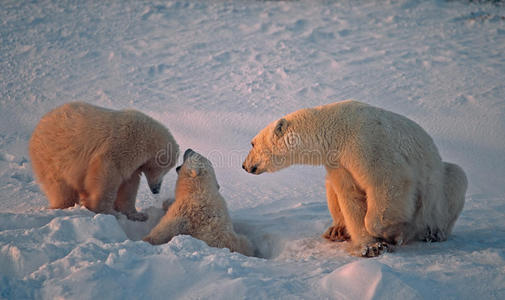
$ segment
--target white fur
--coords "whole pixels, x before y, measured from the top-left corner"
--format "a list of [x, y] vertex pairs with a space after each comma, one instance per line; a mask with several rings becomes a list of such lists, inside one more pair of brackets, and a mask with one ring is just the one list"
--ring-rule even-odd
[[157, 226], [153, 228], [143, 240], [156, 245], [168, 242], [175, 236], [181, 234], [187, 234], [204, 241], [210, 246], [229, 249], [249, 256], [253, 255], [253, 250], [249, 241], [245, 236], [235, 233], [224, 199], [219, 192], [219, 186], [212, 165], [206, 158], [195, 152], [188, 150], [184, 156], [184, 162], [178, 171], [175, 200]]
[[398, 114], [355, 101], [345, 101], [296, 111], [267, 126], [252, 141], [253, 147], [243, 165], [246, 170], [252, 173], [273, 172], [293, 164], [324, 165], [327, 171], [326, 184], [328, 206], [334, 222], [323, 236], [332, 240], [346, 240], [350, 237], [352, 244], [351, 253], [366, 256], [378, 255], [394, 245], [405, 243], [413, 239], [435, 241], [441, 241], [446, 239], [463, 207], [467, 181], [465, 174], [459, 166], [443, 162], [431, 137], [416, 123]]
[[146, 115], [134, 110], [119, 111], [111, 110], [79, 102], [72, 102], [59, 107], [46, 114], [41, 120], [35, 129], [30, 140], [29, 150], [34, 172], [49, 201], [51, 208], [67, 208], [79, 202], [94, 212], [111, 213], [118, 211], [126, 214], [130, 219], [145, 220], [147, 216], [136, 211], [135, 202], [141, 174], [144, 173], [152, 190], [160, 186], [163, 176], [177, 163], [178, 153], [178, 146], [171, 134], [164, 126]]

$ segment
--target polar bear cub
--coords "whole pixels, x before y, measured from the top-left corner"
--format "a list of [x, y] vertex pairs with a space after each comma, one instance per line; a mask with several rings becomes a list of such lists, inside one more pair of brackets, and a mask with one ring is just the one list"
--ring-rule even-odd
[[179, 152], [178, 145], [168, 129], [158, 122], [143, 113], [133, 110], [116, 111], [80, 102], [72, 102], [60, 106], [43, 116], [33, 133], [28, 146], [34, 173], [49, 201], [51, 208], [66, 208], [79, 203], [94, 212], [114, 214], [118, 211], [125, 214], [129, 219], [143, 221], [147, 219], [147, 215], [136, 211], [135, 202], [141, 174], [145, 175], [152, 193], [159, 193], [163, 177], [176, 164]]
[[232, 251], [241, 253], [248, 256], [253, 256], [253, 249], [251, 243], [246, 237], [235, 232], [227, 209], [226, 202], [219, 192], [219, 186], [211, 162], [198, 153], [188, 148], [183, 157], [183, 164], [177, 168], [178, 175], [175, 193], [175, 200], [159, 223], [143, 240], [155, 245], [169, 242], [174, 236], [182, 234], [190, 235], [205, 242], [211, 247], [228, 248]]
[[355, 101], [344, 101], [316, 107], [298, 110], [270, 124], [252, 139], [252, 147], [242, 167], [248, 172], [254, 174], [276, 171], [294, 164], [324, 165], [326, 169], [326, 190], [328, 207], [334, 222], [323, 236], [334, 241], [352, 240], [351, 253], [368, 257], [379, 255], [392, 247], [412, 240], [439, 241], [446, 240], [463, 208], [467, 183], [466, 175], [460, 167], [451, 163], [443, 162], [431, 137], [415, 122], [395, 113]]

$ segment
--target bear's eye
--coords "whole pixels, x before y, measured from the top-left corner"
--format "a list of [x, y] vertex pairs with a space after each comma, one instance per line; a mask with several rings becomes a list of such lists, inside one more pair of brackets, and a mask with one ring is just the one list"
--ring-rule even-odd
[[251, 142], [251, 146], [254, 148], [255, 145], [254, 142]]

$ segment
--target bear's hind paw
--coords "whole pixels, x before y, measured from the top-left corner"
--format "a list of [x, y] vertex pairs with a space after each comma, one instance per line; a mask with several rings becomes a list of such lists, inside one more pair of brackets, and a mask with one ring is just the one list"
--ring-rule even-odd
[[339, 226], [333, 225], [335, 226], [331, 226], [323, 233], [322, 237], [331, 241], [335, 241], [339, 242], [348, 240], [350, 239], [350, 235], [348, 234], [346, 229], [345, 226]]

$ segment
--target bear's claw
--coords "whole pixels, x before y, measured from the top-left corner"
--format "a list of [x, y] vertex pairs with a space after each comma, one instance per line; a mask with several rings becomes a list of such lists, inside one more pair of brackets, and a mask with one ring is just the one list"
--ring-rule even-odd
[[375, 257], [387, 252], [391, 252], [393, 251], [393, 247], [389, 244], [383, 241], [380, 241], [364, 246], [360, 254], [364, 257]]
[[345, 241], [350, 239], [350, 235], [348, 234], [346, 229], [345, 226], [330, 226], [325, 232], [322, 236], [323, 237], [331, 241], [336, 241], [340, 242], [341, 241]]

